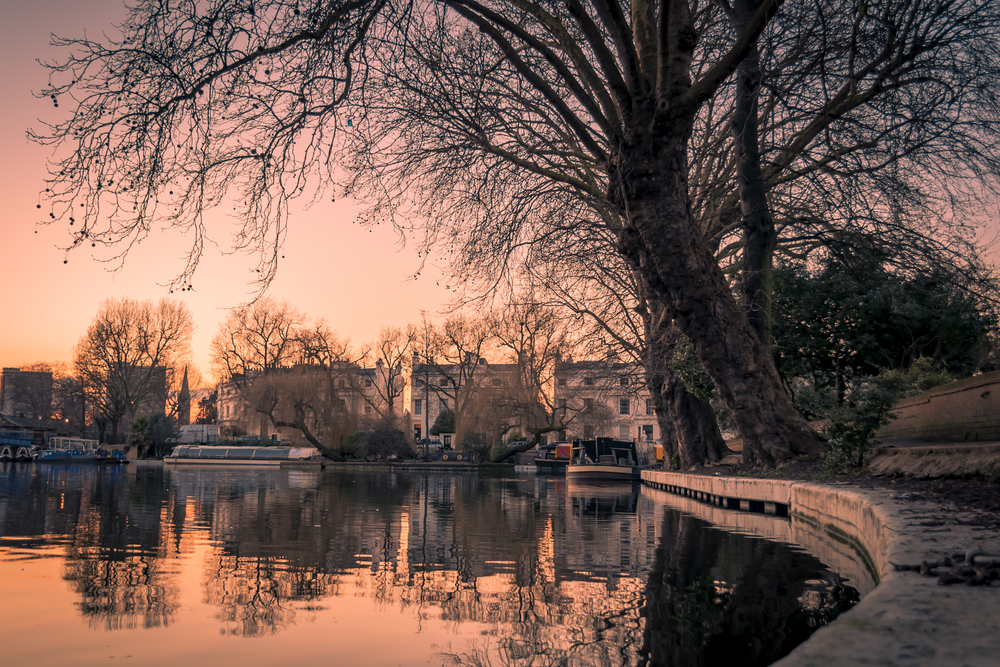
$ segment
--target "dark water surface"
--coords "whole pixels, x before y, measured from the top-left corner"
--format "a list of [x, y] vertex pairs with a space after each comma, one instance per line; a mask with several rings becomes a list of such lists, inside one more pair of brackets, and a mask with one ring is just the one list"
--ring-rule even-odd
[[400, 474], [361, 472], [3, 464], [0, 468], [0, 636], [3, 665], [233, 666], [280, 665], [467, 665], [471, 667], [589, 665], [765, 666], [858, 599], [856, 593], [812, 556], [784, 545], [722, 532], [693, 517], [665, 507], [634, 485], [594, 486], [528, 476], [507, 480], [467, 474]]

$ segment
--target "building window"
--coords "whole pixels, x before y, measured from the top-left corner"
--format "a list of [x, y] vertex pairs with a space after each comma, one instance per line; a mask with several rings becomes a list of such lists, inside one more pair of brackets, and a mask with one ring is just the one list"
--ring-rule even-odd
[[338, 387], [341, 388], [346, 388], [346, 380], [342, 378], [338, 380]]
[[619, 428], [619, 440], [630, 440], [630, 435], [629, 426], [625, 425], [621, 425]]
[[593, 399], [591, 398], [585, 398], [583, 399], [584, 407], [584, 411], [590, 411], [593, 407]]
[[629, 385], [629, 379], [627, 376], [623, 376], [621, 377], [620, 378], [620, 386], [624, 387]]
[[630, 410], [629, 400], [627, 397], [619, 398], [619, 415], [630, 415]]
[[644, 440], [651, 442], [654, 438], [653, 437], [653, 425], [642, 425], [642, 429]]
[[565, 411], [565, 410], [567, 406], [567, 399], [563, 398], [564, 399], [559, 399], [558, 406], [558, 408]]
[[416, 399], [414, 402], [414, 415], [422, 415], [422, 410], [423, 404], [422, 399]]
[[651, 415], [655, 414], [655, 411], [653, 405], [652, 399], [645, 399], [645, 415]]
[[370, 378], [366, 378], [365, 382], [365, 386], [368, 387], [372, 387], [373, 385], [373, 380]]
[[447, 386], [447, 378], [442, 377], [439, 381], [439, 386], [443, 387]]
[[492, 382], [493, 386], [499, 387], [502, 386], [502, 381], [499, 379], [493, 379]]
[[583, 439], [593, 439], [594, 435], [594, 427], [591, 425], [584, 425], [583, 430]]
[[557, 379], [557, 385], [560, 386], [566, 386], [568, 380], [564, 377], [560, 377], [558, 378]]
[[584, 386], [593, 386], [594, 384], [594, 379], [595, 378], [587, 376], [589, 377], [584, 377], [583, 382]]
[[369, 405], [365, 405], [364, 410], [364, 414], [368, 415], [372, 414], [372, 407]]

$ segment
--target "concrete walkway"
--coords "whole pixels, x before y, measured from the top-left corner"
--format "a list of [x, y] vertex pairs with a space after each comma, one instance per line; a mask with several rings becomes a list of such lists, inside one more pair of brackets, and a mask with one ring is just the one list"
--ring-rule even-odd
[[[654, 489], [670, 489], [700, 501], [707, 521], [720, 511], [719, 506], [777, 505], [787, 503], [791, 524], [791, 539], [823, 559], [837, 571], [867, 567], [879, 584], [855, 606], [776, 664], [785, 667], [801, 667], [825, 665], [869, 665], [947, 667], [1000, 665], [1000, 587], [938, 584], [938, 579], [896, 566], [918, 566], [961, 554], [983, 563], [990, 554], [1000, 556], [1000, 532], [975, 525], [975, 511], [905, 499], [905, 494], [857, 489], [847, 485], [825, 485], [774, 480], [708, 476], [658, 471], [644, 471], [643, 482]], [[826, 540], [826, 545], [816, 543], [817, 539]]]

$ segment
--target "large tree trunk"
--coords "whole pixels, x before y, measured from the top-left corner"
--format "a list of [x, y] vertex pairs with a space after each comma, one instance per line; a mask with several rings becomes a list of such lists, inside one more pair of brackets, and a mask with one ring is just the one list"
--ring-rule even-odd
[[709, 404], [691, 393], [676, 373], [670, 373], [663, 388], [663, 399], [668, 408], [668, 413], [677, 433], [679, 461], [681, 469], [717, 462], [729, 451], [722, 437], [714, 412]]
[[[762, 75], [758, 51], [755, 47], [738, 67], [732, 131], [736, 156], [736, 172], [743, 224], [742, 283], [744, 305], [750, 325], [766, 349], [771, 346], [772, 299], [773, 295], [773, 258], [777, 242], [777, 235], [767, 199], [767, 192], [762, 172], [759, 144], [758, 101]], [[736, 0], [733, 4], [735, 25], [738, 31], [743, 31], [760, 4], [759, 0]]]
[[[633, 146], [619, 173], [626, 198], [624, 212], [638, 238], [632, 240], [628, 232], [622, 236], [623, 253], [639, 257], [640, 268], [651, 294], [667, 307], [663, 317], [670, 316], [692, 342], [693, 349], [732, 414], [744, 439], [744, 459], [748, 464], [773, 466], [798, 454], [818, 454], [822, 449], [800, 418], [783, 389], [771, 355], [761, 343], [733, 297], [728, 283], [699, 230], [693, 226], [690, 214], [687, 181], [687, 132], [663, 132], [662, 139], [651, 139]], [[639, 248], [628, 247], [637, 240]]]
[[774, 252], [778, 242], [778, 237], [767, 201], [767, 193], [760, 167], [760, 153], [757, 123], [757, 98], [760, 87], [760, 68], [756, 48], [740, 65], [736, 80], [736, 102], [733, 123], [733, 140], [736, 150], [736, 175], [743, 218], [743, 254], [742, 281], [744, 306], [751, 327], [767, 349], [771, 344], [771, 305], [774, 288], [772, 278], [773, 274]]
[[529, 450], [535, 447], [538, 443], [537, 436], [529, 441], [524, 441], [516, 445], [508, 445], [489, 460], [492, 463], [502, 463], [512, 456]]
[[721, 434], [714, 412], [709, 404], [692, 394], [670, 364], [675, 347], [682, 333], [672, 322], [662, 316], [664, 309], [658, 302], [650, 299], [649, 304], [655, 322], [651, 321], [647, 327], [646, 376], [661, 433], [661, 441], [664, 447], [664, 467], [669, 467], [673, 456], [677, 455], [681, 469], [717, 461], [728, 452]]

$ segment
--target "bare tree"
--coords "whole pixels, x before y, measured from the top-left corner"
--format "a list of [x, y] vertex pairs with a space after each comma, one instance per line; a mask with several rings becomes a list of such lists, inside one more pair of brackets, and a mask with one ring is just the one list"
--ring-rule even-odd
[[[206, 7], [148, 2], [132, 6], [118, 41], [66, 40], [69, 58], [52, 66], [52, 84], [43, 94], [78, 101], [73, 117], [34, 136], [62, 150], [48, 186], [52, 220], [79, 216], [71, 246], [106, 243], [122, 250], [143, 237], [156, 217], [192, 232], [194, 246], [176, 286], [188, 289], [207, 233], [201, 214], [232, 199], [244, 224], [237, 246], [261, 250], [261, 280], [272, 278], [291, 197], [326, 196], [344, 167], [348, 172], [345, 193], [369, 199], [367, 221], [421, 226], [427, 251], [437, 247], [449, 253], [457, 281], [480, 281], [489, 290], [539, 242], [561, 238], [570, 220], [604, 230], [654, 312], [684, 332], [738, 425], [751, 461], [772, 464], [798, 452], [816, 451], [816, 441], [790, 405], [770, 355], [732, 294], [712, 234], [707, 237], [692, 200], [690, 151], [699, 119], [771, 24], [796, 37], [794, 20], [776, 24], [780, 0], [761, 0], [734, 28], [718, 7], [675, 0], [629, 5], [599, 0], [529, 3], [474, 0], [268, 3], [260, 7], [222, 0]], [[796, 80], [779, 102], [809, 102], [820, 118], [845, 119], [843, 134], [861, 142], [836, 144], [828, 159], [814, 157], [812, 140], [788, 142], [777, 157], [792, 156], [780, 169], [822, 175], [838, 168], [853, 147], [897, 135], [879, 130], [882, 121], [903, 133], [910, 115], [894, 114], [899, 107], [873, 105], [870, 124], [826, 98], [822, 82]], [[936, 23], [916, 20], [960, 10], [986, 17], [984, 37], [992, 40], [992, 5], [968, 1], [930, 6], [900, 3], [837, 13], [837, 22], [850, 17], [857, 53], [891, 43], [897, 55], [942, 33]], [[837, 72], [849, 102], [862, 90], [884, 90], [908, 71], [852, 67], [867, 61], [848, 52]], [[911, 109], [933, 109], [948, 85], [914, 96]], [[798, 32], [803, 43], [821, 54], [833, 32]], [[954, 40], [938, 53], [960, 62], [967, 52]], [[884, 39], [917, 24], [910, 42]], [[867, 174], [879, 171], [878, 153], [868, 153]], [[819, 133], [832, 137], [833, 125], [820, 123]], [[721, 230], [734, 228], [720, 215]]]
[[512, 426], [525, 428], [526, 441], [520, 448], [510, 447], [496, 455], [493, 460], [498, 461], [535, 446], [544, 434], [565, 430], [572, 422], [577, 413], [559, 407], [554, 392], [556, 365], [562, 356], [570, 354], [575, 347], [573, 338], [574, 324], [579, 322], [579, 318], [560, 316], [556, 310], [539, 304], [531, 294], [514, 300], [491, 316], [490, 324], [501, 358], [515, 367], [516, 373], [497, 395], [495, 402], [512, 421]]
[[[715, 153], [717, 167], [735, 174], [728, 188], [714, 190], [712, 214], [704, 217], [704, 229], [715, 243], [738, 236], [741, 291], [753, 327], [765, 342], [770, 336], [771, 267], [776, 253], [800, 258], [819, 248], [840, 255], [856, 249], [851, 239], [885, 250], [890, 263], [903, 273], [947, 265], [965, 289], [991, 289], [974, 245], [974, 225], [984, 205], [993, 205], [1000, 190], [1000, 155], [992, 138], [1000, 124], [1000, 102], [997, 98], [1000, 18], [995, 8], [980, 2], [919, 3], [912, 0], [884, 0], [876, 3], [824, 0], [784, 4], [758, 46], [741, 64], [736, 79], [724, 98], [731, 100], [732, 158], [726, 149]], [[760, 4], [755, 0], [740, 0], [723, 6], [735, 30], [746, 23]], [[718, 122], [706, 135], [726, 130]], [[725, 184], [725, 179], [713, 178], [706, 183]], [[723, 112], [717, 118], [725, 123], [731, 117]]]
[[74, 352], [74, 366], [88, 404], [111, 428], [111, 440], [118, 443], [123, 419], [133, 420], [140, 412], [156, 413], [165, 411], [166, 392], [172, 376], [191, 356], [190, 342], [193, 331], [193, 320], [190, 312], [184, 304], [165, 298], [156, 303], [123, 298], [104, 300], [84, 336], [78, 342]]
[[417, 347], [423, 354], [414, 360], [413, 379], [414, 390], [428, 396], [434, 396], [439, 404], [453, 411], [455, 418], [455, 436], [460, 446], [467, 434], [471, 434], [476, 419], [480, 388], [489, 375], [487, 357], [491, 349], [492, 336], [488, 322], [484, 318], [461, 315], [452, 315], [439, 327], [425, 321], [418, 334]]
[[221, 381], [231, 383], [243, 403], [254, 413], [264, 418], [260, 423], [260, 439], [266, 438], [269, 424], [278, 428], [295, 428], [328, 458], [342, 460], [341, 448], [347, 436], [353, 433], [358, 405], [361, 401], [358, 383], [358, 361], [366, 356], [364, 352], [356, 353], [322, 321], [311, 322], [288, 302], [263, 296], [252, 304], [234, 310], [221, 325], [212, 342], [212, 359], [216, 375]]
[[375, 342], [371, 345], [369, 355], [365, 358], [366, 363], [374, 363], [375, 369], [372, 387], [374, 391], [372, 395], [367, 392], [361, 392], [368, 404], [379, 414], [380, 418], [395, 426], [402, 415], [396, 413], [397, 406], [401, 404], [405, 388], [405, 380], [410, 371], [413, 350], [417, 336], [417, 328], [411, 324], [403, 328], [395, 327], [384, 327]]

